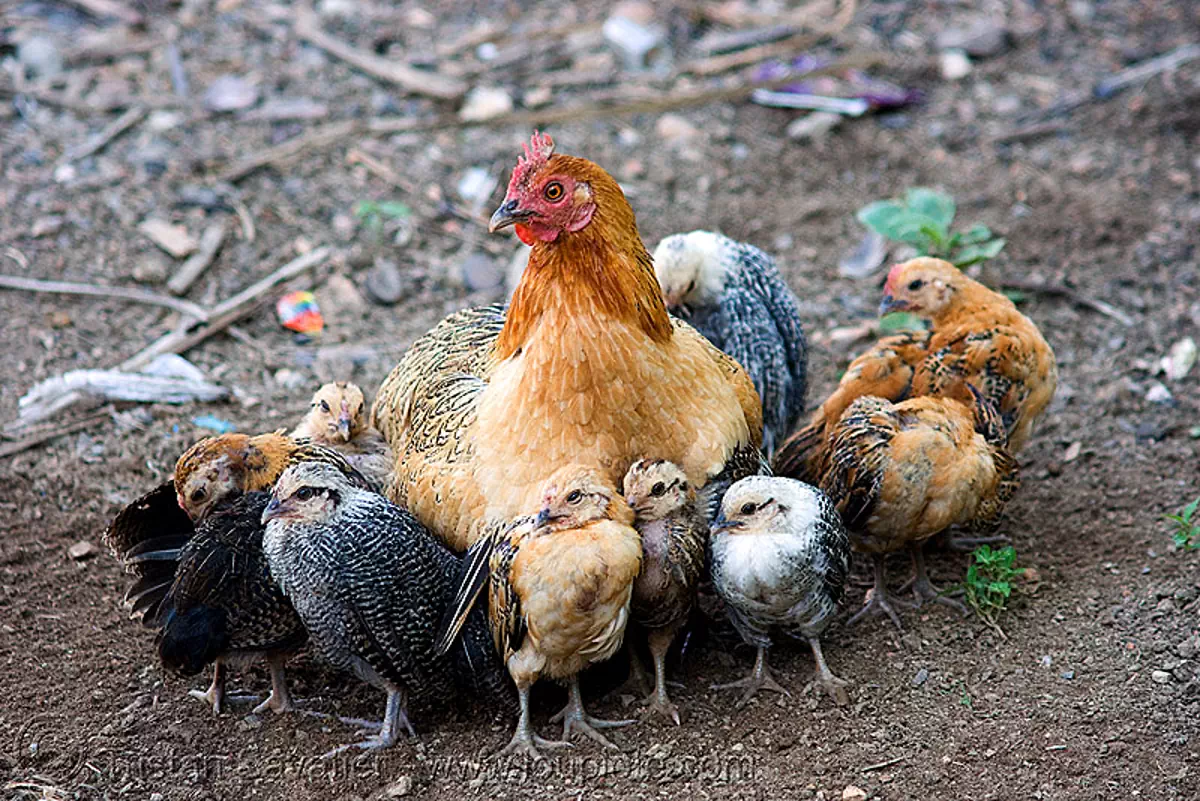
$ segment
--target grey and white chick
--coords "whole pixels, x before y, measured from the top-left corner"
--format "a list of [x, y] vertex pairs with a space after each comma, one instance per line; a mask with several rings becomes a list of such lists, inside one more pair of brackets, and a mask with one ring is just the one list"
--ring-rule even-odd
[[509, 693], [507, 677], [493, 649], [486, 617], [482, 610], [467, 620], [464, 633], [451, 652], [441, 657], [434, 652], [438, 624], [457, 587], [460, 561], [409, 513], [375, 493], [355, 487], [337, 470], [325, 464], [308, 463], [289, 468], [279, 479], [262, 517], [267, 526], [263, 544], [272, 575], [295, 606], [317, 651], [334, 666], [387, 693], [386, 713], [378, 735], [355, 745], [366, 749], [393, 746], [402, 727], [413, 734], [407, 712], [410, 701], [429, 706], [450, 700], [455, 691]]
[[[642, 459], [630, 466], [623, 480], [623, 495], [635, 514], [634, 526], [641, 538], [642, 550], [641, 570], [634, 582], [631, 605], [631, 618], [647, 631], [647, 642], [654, 663], [655, 689], [647, 699], [652, 710], [680, 724], [679, 711], [669, 697], [666, 684], [666, 655], [675, 637], [686, 622], [696, 599], [697, 587], [703, 571], [708, 534], [707, 518], [698, 510], [695, 491], [681, 468], [670, 461]], [[631, 662], [636, 659], [631, 650]]]
[[652, 260], [669, 312], [685, 319], [717, 347], [737, 360], [748, 372], [763, 402], [763, 451], [768, 454], [792, 432], [803, 410], [807, 381], [807, 347], [800, 320], [798, 301], [780, 275], [773, 259], [758, 248], [709, 231], [699, 230], [665, 237], [655, 249]]
[[306, 439], [316, 444], [331, 448], [342, 454], [350, 464], [381, 490], [386, 490], [394, 469], [394, 461], [390, 447], [380, 432], [370, 425], [367, 418], [364, 394], [356, 384], [349, 382], [332, 382], [321, 386], [313, 396], [308, 414], [290, 434], [293, 439]]
[[851, 550], [848, 534], [832, 502], [822, 491], [794, 479], [753, 475], [734, 484], [723, 498], [721, 511], [711, 530], [711, 570], [713, 585], [724, 602], [730, 619], [745, 642], [757, 648], [756, 662], [750, 677], [714, 688], [742, 688], [746, 690], [738, 705], [743, 706], [760, 688], [787, 693], [771, 676], [766, 662], [774, 631], [780, 631], [807, 641], [815, 656], [818, 680], [839, 704], [849, 702], [844, 682], [830, 671], [821, 649], [820, 636], [832, 620], [842, 599], [849, 568]]

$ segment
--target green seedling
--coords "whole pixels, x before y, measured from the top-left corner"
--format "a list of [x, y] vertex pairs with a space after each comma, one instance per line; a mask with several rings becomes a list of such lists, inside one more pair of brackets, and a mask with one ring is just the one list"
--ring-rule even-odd
[[982, 620], [997, 630], [1000, 616], [1007, 610], [1015, 585], [1015, 579], [1025, 572], [1024, 568], [1016, 567], [1016, 552], [1012, 546], [996, 549], [983, 544], [972, 553], [972, 559], [962, 586], [967, 602]]
[[1175, 525], [1172, 535], [1175, 546], [1185, 550], [1191, 550], [1200, 549], [1200, 520], [1195, 516], [1200, 503], [1200, 496], [1185, 506], [1176, 514], [1162, 516]]

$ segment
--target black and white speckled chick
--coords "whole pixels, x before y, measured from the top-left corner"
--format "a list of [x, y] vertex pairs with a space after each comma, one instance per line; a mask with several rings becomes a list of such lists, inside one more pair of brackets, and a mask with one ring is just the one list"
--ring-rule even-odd
[[623, 478], [623, 495], [635, 514], [635, 526], [641, 538], [643, 564], [634, 583], [631, 606], [632, 619], [646, 629], [648, 646], [654, 663], [655, 689], [647, 699], [652, 710], [680, 724], [679, 712], [667, 694], [665, 659], [674, 638], [686, 622], [696, 598], [696, 589], [703, 571], [708, 533], [707, 518], [698, 510], [695, 493], [682, 469], [671, 461], [642, 459], [634, 463]]
[[162, 664], [181, 675], [196, 675], [210, 663], [214, 664], [213, 682], [206, 694], [193, 690], [191, 694], [205, 701], [219, 714], [224, 700], [224, 668], [242, 667], [265, 658], [269, 663], [272, 681], [271, 696], [253, 711], [286, 712], [295, 708], [286, 687], [284, 663], [307, 640], [307, 634], [292, 604], [273, 582], [263, 550], [261, 516], [271, 497], [267, 492], [252, 492], [217, 506], [199, 525], [181, 550], [174, 579], [162, 602], [162, 626], [156, 640]]
[[288, 469], [279, 480], [262, 519], [268, 524], [263, 543], [272, 575], [294, 604], [316, 649], [332, 665], [387, 693], [386, 712], [379, 735], [355, 745], [365, 748], [387, 747], [395, 743], [401, 726], [413, 733], [406, 710], [410, 701], [428, 706], [449, 700], [457, 690], [475, 691], [490, 688], [503, 693], [508, 681], [491, 644], [490, 632], [483, 610], [468, 620], [464, 635], [448, 655], [435, 655], [435, 640], [441, 615], [454, 596], [460, 561], [406, 511], [374, 493], [354, 487], [337, 469], [311, 462]]
[[738, 360], [749, 374], [763, 402], [763, 450], [768, 454], [791, 433], [803, 411], [806, 389], [807, 353], [797, 299], [781, 277], [772, 258], [760, 249], [713, 232], [699, 230], [667, 237], [658, 244], [653, 257], [656, 273], [669, 310], [690, 323], [721, 350]]
[[723, 499], [721, 512], [711, 531], [712, 582], [725, 603], [732, 622], [745, 642], [758, 648], [755, 668], [748, 678], [721, 687], [746, 688], [739, 707], [761, 688], [786, 693], [772, 678], [767, 667], [767, 652], [776, 631], [805, 639], [813, 649], [819, 681], [839, 704], [849, 701], [842, 681], [827, 668], [819, 638], [834, 616], [844, 593], [851, 551], [848, 534], [829, 497], [812, 486], [787, 478], [755, 476], [735, 482]]

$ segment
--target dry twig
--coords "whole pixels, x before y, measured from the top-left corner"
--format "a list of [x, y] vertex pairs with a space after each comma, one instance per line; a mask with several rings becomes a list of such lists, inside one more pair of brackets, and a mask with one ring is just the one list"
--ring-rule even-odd
[[0, 288], [46, 293], [68, 294], [121, 299], [143, 304], [165, 307], [203, 322], [208, 320], [211, 313], [202, 307], [188, 301], [137, 289], [118, 287], [106, 287], [89, 284], [39, 280], [16, 276], [0, 275]]
[[96, 134], [90, 137], [84, 142], [65, 151], [56, 164], [56, 168], [87, 157], [96, 153], [105, 147], [114, 139], [138, 123], [146, 115], [146, 108], [138, 105], [131, 107]]
[[110, 406], [103, 410], [69, 422], [58, 424], [44, 431], [10, 442], [0, 444], [0, 458], [9, 457], [30, 449], [53, 439], [82, 430], [89, 428], [111, 418], [114, 409]]
[[197, 251], [185, 261], [178, 271], [167, 283], [168, 290], [174, 295], [183, 296], [191, 286], [212, 263], [225, 240], [225, 227], [223, 223], [217, 222], [207, 227], [202, 235]]
[[1081, 294], [1064, 286], [1058, 285], [1050, 285], [1007, 279], [1001, 283], [1003, 288], [1062, 297], [1077, 305], [1090, 309], [1117, 321], [1127, 327], [1133, 327], [1136, 323], [1129, 315], [1117, 308], [1107, 303]]
[[67, 0], [72, 4], [97, 17], [114, 17], [130, 25], [141, 25], [144, 21], [141, 14], [116, 0]]

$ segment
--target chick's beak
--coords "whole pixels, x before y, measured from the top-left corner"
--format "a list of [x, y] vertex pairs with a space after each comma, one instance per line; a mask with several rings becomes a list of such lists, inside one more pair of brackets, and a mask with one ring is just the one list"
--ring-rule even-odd
[[892, 294], [888, 293], [883, 298], [880, 304], [879, 313], [881, 316], [892, 312], [903, 311], [908, 309], [910, 305], [907, 300], [895, 298]]
[[350, 411], [344, 403], [337, 421], [337, 430], [343, 440], [349, 442], [351, 438], [351, 429], [352, 421]]
[[532, 211], [520, 209], [518, 201], [514, 199], [506, 201], [496, 209], [489, 221], [489, 232], [493, 233], [528, 219], [534, 215]]
[[541, 509], [536, 517], [534, 525], [539, 528], [546, 525], [553, 519], [549, 507], [545, 508]]
[[261, 523], [265, 525], [271, 520], [276, 518], [282, 513], [283, 509], [282, 505], [277, 498], [272, 498], [263, 512], [261, 519]]
[[720, 511], [710, 527], [713, 534], [721, 533], [744, 527], [744, 522], [736, 520], [730, 520], [726, 518], [723, 511]]

